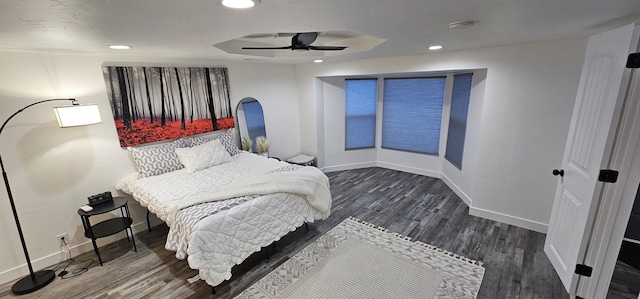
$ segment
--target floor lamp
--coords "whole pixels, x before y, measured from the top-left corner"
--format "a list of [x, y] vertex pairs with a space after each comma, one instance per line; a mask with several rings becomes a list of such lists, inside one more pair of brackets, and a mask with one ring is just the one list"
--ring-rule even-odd
[[[1, 155], [0, 156], [0, 165], [7, 193], [10, 203], [15, 221], [30, 274], [16, 282], [12, 287], [12, 292], [19, 295], [33, 292], [47, 285], [55, 279], [55, 272], [52, 270], [43, 270], [34, 272], [31, 263], [24, 238], [7, 176]], [[0, 128], [0, 135], [9, 121], [18, 114], [28, 108], [42, 103], [56, 101], [71, 101], [72, 105], [54, 108], [58, 121], [60, 127], [68, 127], [81, 126], [100, 123], [101, 119], [97, 105], [93, 104], [87, 104], [81, 105], [74, 99], [49, 99], [30, 104], [14, 113], [4, 122]]]

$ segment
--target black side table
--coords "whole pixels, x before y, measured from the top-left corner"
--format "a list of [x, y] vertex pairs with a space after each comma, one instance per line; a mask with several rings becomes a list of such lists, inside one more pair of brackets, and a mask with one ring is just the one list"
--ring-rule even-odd
[[[127, 203], [127, 199], [122, 197], [114, 197], [112, 200], [92, 206], [94, 210], [87, 212], [80, 209], [78, 211], [82, 221], [84, 229], [84, 236], [91, 239], [95, 252], [98, 257], [101, 267], [103, 263], [96, 243], [96, 239], [112, 235], [124, 230], [127, 236], [127, 240], [133, 242], [134, 251], [137, 251], [132, 229], [131, 230], [132, 219], [130, 216]], [[106, 220], [92, 225], [89, 219], [92, 216], [106, 213], [120, 208], [120, 210], [122, 217], [118, 217]], [[129, 239], [129, 234], [131, 235], [131, 239]]]

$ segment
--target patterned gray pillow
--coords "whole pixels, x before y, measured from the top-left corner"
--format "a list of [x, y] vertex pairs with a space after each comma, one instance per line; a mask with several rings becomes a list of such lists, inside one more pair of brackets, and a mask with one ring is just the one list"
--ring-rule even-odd
[[191, 147], [198, 146], [203, 144], [214, 140], [218, 138], [219, 138], [219, 134], [218, 136], [201, 136], [190, 138], [187, 139], [188, 143], [188, 146]]
[[153, 146], [139, 147], [130, 147], [128, 148], [136, 164], [140, 177], [146, 177], [158, 175], [183, 168], [178, 156], [175, 151], [176, 148], [183, 148], [187, 146], [182, 139], [179, 139], [174, 141]]
[[237, 144], [235, 138], [235, 128], [231, 128], [219, 136], [220, 141], [225, 147], [231, 156], [238, 154], [242, 152], [237, 146]]
[[190, 147], [198, 146], [216, 139], [219, 139], [231, 156], [235, 155], [241, 152], [237, 145], [235, 141], [235, 128], [231, 128], [221, 134], [213, 136], [206, 136], [194, 137], [189, 139], [189, 143]]

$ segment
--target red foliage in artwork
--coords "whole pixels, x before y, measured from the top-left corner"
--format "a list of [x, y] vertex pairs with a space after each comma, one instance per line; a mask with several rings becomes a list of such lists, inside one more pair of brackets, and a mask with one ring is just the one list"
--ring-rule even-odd
[[[160, 121], [155, 120], [152, 124], [149, 119], [139, 119], [131, 123], [131, 129], [127, 128], [122, 119], [117, 119], [115, 123], [119, 138], [121, 147], [135, 146], [146, 143], [170, 139], [174, 139], [213, 131], [211, 119], [199, 119], [192, 122], [188, 121], [185, 124], [185, 130], [181, 130], [181, 121], [166, 121], [164, 127], [160, 125]], [[234, 117], [219, 118], [216, 122], [219, 130], [222, 130], [234, 127]]]
[[233, 117], [227, 117], [223, 118], [217, 119], [217, 125], [219, 130], [225, 130], [229, 128], [231, 128], [235, 126], [234, 119]]

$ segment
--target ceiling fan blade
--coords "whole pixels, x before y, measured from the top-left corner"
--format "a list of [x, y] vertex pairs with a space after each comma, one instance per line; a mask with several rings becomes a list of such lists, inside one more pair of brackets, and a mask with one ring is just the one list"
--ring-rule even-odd
[[302, 33], [299, 33], [292, 37], [292, 44], [298, 46], [307, 46], [311, 44], [317, 39], [318, 33], [316, 32], [306, 32]]
[[275, 33], [261, 33], [251, 34], [243, 37], [243, 38], [250, 39], [255, 39], [272, 38], [293, 37], [293, 36], [298, 33], [286, 32], [279, 32]]
[[271, 50], [288, 49], [292, 49], [292, 46], [287, 46], [283, 47], [244, 47], [241, 49], [246, 50]]
[[277, 50], [281, 49], [302, 50], [309, 50], [332, 51], [338, 51], [343, 50], [347, 48], [346, 46], [312, 46], [311, 44], [317, 40], [318, 34], [317, 32], [301, 32], [303, 33], [298, 33], [293, 36], [291, 42], [293, 43], [289, 46], [279, 47], [243, 47], [242, 50]]
[[245, 36], [242, 38], [253, 39], [269, 38], [273, 38], [277, 37], [277, 33], [255, 33], [257, 34], [253, 34]]
[[346, 46], [308, 46], [308, 49], [312, 50], [329, 51], [338, 51], [343, 50], [347, 48]]

